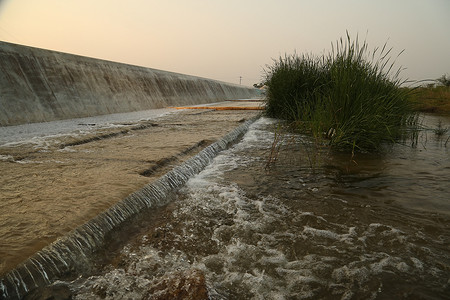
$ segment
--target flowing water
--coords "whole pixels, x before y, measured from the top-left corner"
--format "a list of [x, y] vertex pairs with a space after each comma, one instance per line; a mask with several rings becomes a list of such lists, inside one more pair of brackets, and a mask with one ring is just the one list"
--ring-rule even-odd
[[[174, 294], [173, 286], [205, 285], [210, 299], [450, 299], [450, 144], [447, 133], [439, 137], [431, 130], [420, 131], [416, 145], [397, 145], [380, 155], [358, 154], [354, 157], [317, 148], [304, 136], [289, 134], [282, 135], [279, 152], [270, 152], [278, 130], [275, 120], [263, 118], [252, 125], [242, 141], [218, 155], [208, 167], [179, 190], [174, 201], [150, 215], [146, 223], [128, 244], [117, 252], [110, 253], [109, 264], [90, 277], [80, 277], [68, 284], [76, 299], [163, 299]], [[423, 123], [429, 127], [436, 127], [438, 118], [427, 116]], [[450, 119], [441, 118], [443, 127], [450, 126]]]
[[119, 127], [142, 120], [151, 120], [175, 112], [176, 109], [168, 108], [162, 109], [155, 109], [133, 112], [104, 115], [92, 117], [70, 119], [47, 122], [27, 124], [12, 126], [0, 126], [0, 146], [15, 144], [24, 144], [29, 143], [37, 145], [42, 145], [47, 138], [68, 135], [73, 135], [75, 131], [82, 135], [96, 129]]

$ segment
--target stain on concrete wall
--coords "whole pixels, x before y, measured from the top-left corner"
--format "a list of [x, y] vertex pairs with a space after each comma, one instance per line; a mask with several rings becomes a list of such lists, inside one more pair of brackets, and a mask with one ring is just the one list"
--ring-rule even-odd
[[134, 111], [180, 105], [192, 105], [234, 99], [252, 98], [258, 95], [258, 90], [251, 88], [203, 78], [136, 66], [85, 57], [64, 53], [18, 45], [0, 41], [0, 126], [5, 126], [91, 116]]

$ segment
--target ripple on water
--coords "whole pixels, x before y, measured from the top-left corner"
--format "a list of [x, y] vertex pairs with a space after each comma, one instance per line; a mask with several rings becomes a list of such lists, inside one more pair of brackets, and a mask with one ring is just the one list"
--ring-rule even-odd
[[[75, 299], [94, 299], [100, 295], [105, 299], [138, 298], [161, 286], [161, 282], [187, 281], [195, 271], [206, 278], [205, 284], [211, 299], [342, 299], [411, 298], [417, 297], [446, 298], [449, 291], [448, 270], [450, 262], [448, 215], [413, 210], [400, 206], [397, 202], [385, 201], [384, 196], [370, 181], [385, 177], [368, 173], [364, 180], [344, 180], [345, 184], [338, 183], [335, 174], [319, 168], [312, 171], [290, 163], [272, 172], [265, 171], [261, 151], [271, 143], [270, 120], [263, 119], [254, 125], [241, 143], [218, 156], [215, 161], [177, 193], [177, 201], [158, 212], [164, 216], [164, 221], [148, 228], [143, 236], [123, 249], [116, 264], [107, 268], [103, 274], [73, 282], [72, 286], [76, 291]], [[283, 172], [296, 173], [288, 184]], [[291, 185], [297, 187], [286, 192], [285, 187]], [[374, 172], [384, 172], [376, 167]], [[359, 192], [351, 192], [352, 187]]]

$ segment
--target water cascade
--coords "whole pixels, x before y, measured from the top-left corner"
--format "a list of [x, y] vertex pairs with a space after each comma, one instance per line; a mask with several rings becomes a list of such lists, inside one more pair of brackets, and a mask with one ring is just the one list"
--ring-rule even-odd
[[[428, 149], [395, 145], [386, 155], [358, 153], [356, 157], [358, 164], [349, 161], [350, 153], [332, 152], [324, 147], [316, 147], [311, 137], [290, 132], [280, 137], [276, 163], [267, 166], [270, 150], [280, 129], [277, 120], [261, 118], [251, 126], [240, 142], [220, 153], [198, 174], [190, 178], [176, 193], [176, 201], [158, 209], [157, 218], [151, 219], [151, 223], [127, 241], [126, 245], [110, 256], [107, 265], [93, 273], [73, 280], [57, 282], [50, 288], [66, 288], [75, 300], [96, 299], [180, 299], [187, 294], [194, 295], [190, 299], [356, 299], [448, 299], [450, 284], [449, 277], [450, 205], [448, 201], [450, 158], [444, 144], [447, 137], [436, 140], [432, 131], [420, 133], [419, 144], [426, 145]], [[430, 119], [432, 125], [438, 119]]]
[[93, 255], [105, 245], [109, 236], [123, 225], [148, 209], [164, 205], [168, 202], [169, 194], [182, 185], [191, 177], [199, 172], [212, 161], [217, 154], [228, 147], [246, 132], [255, 119], [250, 119], [218, 141], [205, 148], [197, 155], [176, 167], [154, 182], [147, 185], [140, 190], [132, 194], [85, 224], [75, 229], [65, 236], [57, 240], [28, 259], [0, 279], [0, 299], [19, 299], [32, 289], [48, 285], [66, 275], [86, 271], [91, 264]]

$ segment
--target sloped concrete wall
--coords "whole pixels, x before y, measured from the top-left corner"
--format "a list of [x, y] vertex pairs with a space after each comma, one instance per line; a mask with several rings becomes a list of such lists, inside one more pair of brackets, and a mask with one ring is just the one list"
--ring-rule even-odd
[[235, 99], [252, 98], [258, 95], [258, 90], [251, 88], [203, 78], [136, 66], [85, 57], [8, 43], [0, 41], [0, 126], [5, 126], [108, 114], [167, 107], [167, 106], [200, 104]]

